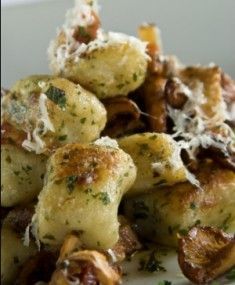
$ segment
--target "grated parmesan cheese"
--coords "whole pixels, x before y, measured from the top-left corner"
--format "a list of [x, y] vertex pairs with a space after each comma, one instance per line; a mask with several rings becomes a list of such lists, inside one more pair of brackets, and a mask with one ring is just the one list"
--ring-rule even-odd
[[117, 258], [113, 250], [112, 249], [108, 249], [107, 251], [111, 258], [113, 263], [116, 263], [117, 262]]
[[48, 100], [46, 95], [42, 93], [41, 92], [39, 99], [39, 112], [41, 117], [37, 120], [36, 126], [32, 133], [32, 136], [30, 132], [27, 133], [27, 139], [23, 141], [22, 146], [24, 148], [29, 151], [33, 151], [37, 154], [43, 153], [45, 145], [45, 142], [39, 137], [45, 135], [48, 131], [55, 132], [54, 126], [50, 120], [47, 109], [46, 102]]
[[34, 214], [32, 218], [31, 222], [27, 227], [25, 231], [23, 239], [23, 243], [25, 246], [29, 246], [30, 240], [30, 232], [32, 233], [35, 238], [36, 244], [39, 250], [40, 250], [41, 245], [39, 240], [38, 237], [38, 233], [36, 221], [36, 214]]
[[93, 143], [94, 145], [103, 146], [109, 147], [117, 149], [119, 148], [118, 142], [116, 140], [109, 138], [111, 137], [106, 136], [104, 137], [102, 137], [98, 139]]
[[[219, 107], [219, 110], [216, 110], [216, 115], [212, 118], [208, 118], [203, 111], [202, 106], [207, 100], [204, 94], [204, 86], [202, 82], [197, 81], [195, 85], [191, 90], [181, 82], [182, 90], [188, 98], [188, 100], [183, 107], [181, 111], [168, 106], [168, 113], [169, 117], [173, 120], [174, 124], [173, 132], [174, 130], [173, 138], [180, 138], [180, 142], [179, 140], [178, 143], [181, 148], [186, 150], [191, 158], [195, 158], [195, 156], [199, 147], [207, 148], [213, 146], [220, 149], [226, 153], [227, 151], [227, 146], [231, 143], [232, 139], [232, 132], [226, 124], [222, 123], [226, 117], [226, 107], [223, 101]], [[230, 135], [223, 138], [221, 134], [214, 134], [213, 137], [210, 130], [214, 127], [221, 127], [225, 128]], [[179, 79], [176, 80], [180, 81]]]
[[97, 38], [87, 44], [76, 41], [73, 36], [75, 29], [79, 26], [86, 27], [92, 24], [94, 20], [93, 11], [97, 12], [96, 4], [89, 5], [89, 1], [81, 0], [76, 1], [75, 7], [67, 12], [66, 20], [61, 30], [57, 31], [57, 38], [62, 34], [66, 40], [62, 43], [58, 43], [56, 39], [50, 43], [48, 50], [48, 55], [52, 62], [52, 65], [57, 65], [58, 72], [62, 72], [66, 66], [66, 62], [71, 60], [78, 64], [80, 57], [84, 54], [88, 54], [95, 50], [115, 45], [124, 44], [126, 43], [135, 48], [147, 59], [145, 60], [150, 60], [150, 57], [148, 56], [146, 51], [147, 47], [147, 43], [140, 40], [135, 37], [126, 35], [121, 33], [110, 32], [106, 33], [101, 29], [98, 29], [97, 34]]

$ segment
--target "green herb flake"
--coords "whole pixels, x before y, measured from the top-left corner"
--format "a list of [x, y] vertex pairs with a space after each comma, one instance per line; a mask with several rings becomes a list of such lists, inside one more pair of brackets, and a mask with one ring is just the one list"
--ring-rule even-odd
[[27, 174], [29, 174], [29, 171], [32, 171], [32, 167], [29, 165], [25, 165], [27, 166], [22, 166], [22, 170]]
[[86, 122], [86, 118], [82, 118], [81, 120], [80, 118], [80, 123], [83, 124]]
[[70, 176], [66, 178], [66, 183], [68, 190], [69, 194], [70, 194], [74, 191], [75, 185], [77, 181], [77, 176]]
[[158, 284], [156, 285], [172, 285], [172, 282], [170, 281], [165, 280], [158, 282]]
[[201, 220], [196, 220], [195, 224], [193, 225], [196, 226], [197, 226], [201, 224]]
[[164, 186], [168, 183], [167, 182], [165, 179], [161, 179], [161, 180], [153, 184], [153, 186], [157, 187]]
[[148, 138], [151, 140], [155, 140], [158, 136], [155, 134], [153, 135], [152, 135]]
[[228, 230], [230, 221], [232, 216], [230, 212], [224, 220], [221, 227], [223, 231], [227, 231]]
[[20, 171], [15, 171], [13, 172], [17, 177], [20, 173]]
[[78, 28], [78, 32], [79, 36], [86, 37], [84, 38], [90, 39], [90, 35], [87, 31], [84, 26], [79, 26]]
[[86, 188], [84, 192], [87, 194], [91, 194], [92, 193], [92, 189], [91, 188], [87, 188], [87, 190]]
[[233, 268], [227, 273], [226, 278], [226, 279], [230, 280], [235, 281], [235, 267]]
[[149, 145], [146, 143], [141, 143], [143, 144], [138, 144], [139, 146], [139, 153], [140, 155], [144, 155], [146, 152], [147, 151], [149, 150]]
[[133, 81], [136, 82], [138, 78], [138, 77], [136, 73], [134, 73], [133, 76]]
[[152, 251], [147, 259], [141, 259], [140, 261], [140, 265], [139, 270], [141, 271], [145, 271], [153, 273], [153, 272], [166, 271], [166, 270], [161, 264], [161, 260], [160, 262], [157, 258], [157, 254], [155, 250], [153, 251]]
[[62, 135], [58, 137], [58, 140], [61, 141], [65, 141], [67, 139], [67, 135]]
[[10, 156], [8, 155], [5, 160], [7, 161], [5, 162], [11, 163], [12, 161]]
[[123, 84], [118, 84], [116, 87], [119, 89], [121, 89], [126, 85], [122, 83]]
[[45, 93], [47, 97], [62, 109], [64, 109], [66, 104], [66, 100], [65, 93], [64, 91], [56, 87], [51, 85]]
[[43, 239], [54, 240], [55, 240], [55, 237], [51, 234], [45, 234], [43, 237]]
[[110, 202], [110, 198], [107, 192], [101, 192], [100, 194], [99, 192], [97, 196], [100, 201], [103, 201], [101, 202], [105, 205], [108, 205], [111, 201]]
[[191, 204], [190, 202], [190, 209], [195, 210], [196, 209], [196, 205], [193, 201]]
[[177, 232], [182, 236], [184, 236], [188, 234], [188, 230], [184, 229], [181, 229]]

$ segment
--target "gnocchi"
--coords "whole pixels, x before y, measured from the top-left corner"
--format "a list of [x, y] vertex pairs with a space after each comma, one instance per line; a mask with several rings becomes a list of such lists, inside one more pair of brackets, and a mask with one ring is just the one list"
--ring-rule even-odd
[[4, 207], [10, 207], [15, 206], [21, 204], [25, 204], [31, 201], [36, 198], [43, 186], [43, 180], [46, 169], [46, 165], [47, 157], [43, 155], [37, 155], [33, 153], [28, 152], [23, 149], [13, 145], [8, 144], [3, 144], [1, 147], [1, 163], [2, 167], [1, 176], [1, 205]]
[[1, 233], [1, 283], [5, 285], [9, 285], [14, 284], [18, 273], [22, 265], [29, 257], [34, 255], [37, 251], [36, 246], [32, 243], [28, 246], [24, 246], [22, 240], [21, 236], [14, 232], [11, 228], [6, 226], [2, 228]]
[[44, 187], [39, 196], [34, 222], [39, 240], [43, 243], [61, 245], [65, 236], [72, 231], [80, 232], [80, 238], [86, 247], [94, 249], [95, 248], [105, 249], [110, 248], [116, 243], [119, 237], [119, 226], [117, 212], [122, 197], [132, 185], [136, 176], [136, 168], [130, 156], [117, 148], [92, 144], [88, 145], [82, 144], [69, 144], [56, 150], [49, 160], [47, 170], [47, 174]]
[[128, 191], [127, 195], [134, 195], [142, 193], [146, 193], [158, 186], [171, 185], [188, 180], [187, 179], [188, 173], [180, 157], [180, 149], [175, 141], [169, 135], [154, 133], [143, 133], [129, 136], [119, 139], [118, 143], [121, 148], [131, 156], [137, 168], [137, 178], [130, 191]]
[[84, 4], [75, 5], [74, 9], [68, 13], [65, 24], [56, 37], [51, 43], [48, 51], [50, 64], [52, 72], [58, 76], [62, 76], [82, 85], [93, 92], [100, 98], [113, 97], [119, 95], [125, 96], [132, 91], [138, 88], [143, 82], [146, 76], [149, 57], [146, 52], [146, 48], [147, 44], [136, 38], [119, 33], [110, 32], [106, 33], [101, 30], [97, 23], [96, 37], [93, 37], [89, 31], [89, 27], [97, 22], [97, 17], [91, 4], [84, 1]]
[[29, 151], [34, 151], [38, 154], [43, 153], [47, 153], [56, 148], [67, 143], [76, 142], [90, 142], [99, 137], [100, 133], [106, 124], [106, 110], [100, 101], [91, 93], [87, 91], [80, 86], [73, 83], [65, 79], [44, 75], [46, 76], [32, 76], [19, 81], [13, 86], [8, 94], [4, 97], [2, 106], [3, 110], [3, 119], [12, 125], [17, 129], [23, 130], [27, 134], [27, 138], [22, 142], [22, 146]]
[[173, 186], [159, 189], [150, 193], [141, 195], [137, 197], [126, 199], [125, 206], [125, 211], [126, 215], [135, 220], [142, 235], [149, 239], [162, 244], [170, 246], [177, 246], [177, 233], [184, 234], [192, 227], [196, 225], [207, 226], [212, 226], [223, 229], [225, 232], [235, 233], [235, 174], [233, 171], [219, 168], [211, 163], [204, 163], [199, 171], [198, 178], [201, 183], [202, 190], [196, 188], [187, 182], [177, 184]]

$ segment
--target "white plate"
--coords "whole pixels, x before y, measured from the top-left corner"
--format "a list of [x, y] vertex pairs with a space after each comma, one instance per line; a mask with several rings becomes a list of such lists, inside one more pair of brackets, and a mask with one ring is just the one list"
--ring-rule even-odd
[[[235, 19], [234, 15], [235, 5], [235, 0], [196, 0], [180, 0], [176, 1], [168, 0], [109, 0], [99, 0], [102, 7], [101, 13], [105, 29], [135, 34], [139, 24], [145, 21], [157, 23], [162, 31], [163, 42], [166, 52], [179, 56], [183, 62], [194, 64], [198, 63], [207, 64], [213, 61], [219, 64], [235, 78], [235, 39], [234, 35]], [[55, 34], [56, 27], [63, 23], [65, 11], [74, 4], [72, 0], [42, 1], [40, 4], [38, 0], [5, 0], [2, 4], [12, 4], [2, 8], [2, 60], [1, 64], [2, 74], [2, 86], [9, 87], [15, 80], [31, 74], [48, 73], [46, 51], [49, 41]], [[129, 273], [124, 279], [124, 285], [156, 285], [163, 280], [171, 281], [173, 285], [184, 285], [189, 283], [182, 275], [178, 266], [175, 252], [161, 257], [163, 264], [167, 271], [153, 274], [138, 271], [138, 255], [133, 263], [125, 263], [125, 270]], [[28, 2], [23, 5], [13, 5], [15, 2]], [[230, 284], [221, 280], [219, 284]], [[38, 2], [33, 4], [27, 4], [30, 2]]]

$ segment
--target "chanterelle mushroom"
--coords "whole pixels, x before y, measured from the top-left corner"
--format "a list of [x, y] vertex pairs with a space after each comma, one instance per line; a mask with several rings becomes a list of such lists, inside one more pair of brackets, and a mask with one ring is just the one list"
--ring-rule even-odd
[[79, 250], [80, 244], [79, 238], [76, 235], [72, 234], [66, 238], [61, 250], [59, 259], [57, 263], [57, 268], [53, 274], [49, 285], [68, 285], [72, 282], [76, 282], [73, 284], [94, 285], [100, 284], [107, 285], [116, 285], [120, 283], [121, 277], [118, 271], [115, 270], [109, 263], [106, 255], [94, 250]]
[[130, 132], [143, 127], [143, 123], [140, 120], [141, 111], [134, 101], [127, 98], [121, 97], [115, 97], [113, 98], [106, 99], [102, 101], [105, 106], [107, 113], [107, 124], [103, 134], [112, 137], [118, 137], [125, 134], [126, 132]]
[[206, 284], [211, 281], [220, 276], [230, 269], [235, 265], [235, 236], [233, 235], [227, 234], [220, 230], [210, 227], [193, 227], [186, 236], [181, 237], [179, 240], [179, 244], [178, 261], [180, 266], [183, 273], [188, 279], [197, 284]]

